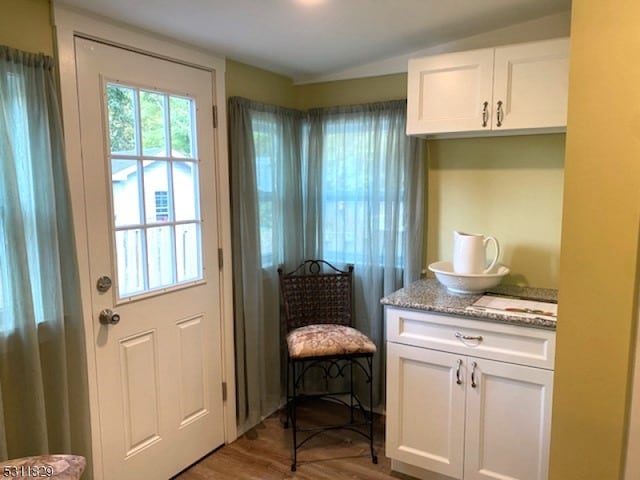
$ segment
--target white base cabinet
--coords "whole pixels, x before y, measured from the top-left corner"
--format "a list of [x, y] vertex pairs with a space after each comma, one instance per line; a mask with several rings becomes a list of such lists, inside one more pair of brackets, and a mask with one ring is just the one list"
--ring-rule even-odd
[[[554, 352], [555, 333], [551, 331], [491, 323], [441, 315], [387, 307], [388, 342], [387, 347], [387, 413], [386, 454], [397, 462], [455, 479], [474, 480], [500, 479], [543, 480], [547, 478], [548, 468], [553, 374], [552, 369], [495, 360], [490, 357], [518, 358], [518, 349], [505, 348], [511, 337], [514, 346], [529, 344], [533, 348], [521, 350], [543, 352], [533, 363], [544, 364]], [[442, 349], [449, 342], [451, 352]]]
[[410, 60], [408, 66], [408, 89], [407, 134], [423, 136], [470, 136], [560, 132], [566, 130], [569, 60], [569, 38], [556, 39], [424, 57]]

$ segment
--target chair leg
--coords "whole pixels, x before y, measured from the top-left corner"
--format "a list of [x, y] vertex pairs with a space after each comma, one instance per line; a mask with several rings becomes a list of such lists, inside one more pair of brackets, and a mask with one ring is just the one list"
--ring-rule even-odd
[[353, 365], [355, 360], [349, 360], [349, 366], [350, 400], [350, 423], [354, 423], [354, 396], [354, 392], [353, 371], [354, 373]]
[[289, 422], [291, 417], [290, 404], [291, 400], [290, 389], [290, 375], [291, 361], [287, 355], [286, 378], [286, 403], [285, 407], [286, 415], [284, 424], [284, 428], [287, 429], [289, 426]]
[[372, 459], [372, 463], [377, 464], [378, 460], [374, 450], [374, 431], [373, 396], [373, 356], [367, 358], [368, 372], [369, 380], [369, 406], [368, 419], [369, 429], [370, 451]]
[[297, 396], [297, 388], [296, 365], [296, 361], [290, 361], [292, 372], [292, 396], [288, 403], [290, 403], [290, 410], [292, 433], [292, 457], [291, 471], [294, 472], [296, 471], [297, 456], [297, 431], [296, 418]]

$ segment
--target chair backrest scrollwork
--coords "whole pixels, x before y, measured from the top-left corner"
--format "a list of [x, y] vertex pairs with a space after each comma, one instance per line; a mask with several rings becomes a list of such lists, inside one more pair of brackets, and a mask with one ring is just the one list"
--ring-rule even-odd
[[334, 324], [352, 326], [353, 316], [353, 265], [348, 265], [346, 270], [341, 270], [323, 260], [307, 260], [292, 271], [286, 274], [282, 268], [278, 269], [280, 288], [286, 322], [287, 331], [304, 326], [315, 324]]

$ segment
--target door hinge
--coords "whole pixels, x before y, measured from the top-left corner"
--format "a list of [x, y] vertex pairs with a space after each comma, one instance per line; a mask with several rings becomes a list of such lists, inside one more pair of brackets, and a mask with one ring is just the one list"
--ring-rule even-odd
[[226, 382], [222, 382], [222, 394], [223, 402], [226, 401], [227, 401], [227, 384]]
[[222, 270], [224, 262], [223, 250], [224, 249], [220, 248], [218, 250], [218, 261], [219, 269]]
[[218, 128], [218, 120], [217, 105], [213, 105], [212, 110], [213, 108], [213, 126], [214, 128]]

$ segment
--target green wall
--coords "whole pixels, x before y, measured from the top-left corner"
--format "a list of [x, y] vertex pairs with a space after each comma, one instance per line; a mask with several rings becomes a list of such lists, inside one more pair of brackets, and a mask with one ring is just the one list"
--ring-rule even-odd
[[50, 0], [2, 0], [0, 7], [0, 45], [5, 45], [25, 51], [53, 55], [53, 36], [50, 17]]
[[565, 134], [557, 134], [428, 141], [429, 170], [428, 193], [428, 226], [426, 234], [427, 264], [440, 260], [451, 260], [453, 252], [453, 231], [458, 230], [482, 233], [495, 236], [501, 244], [501, 262], [510, 268], [511, 272], [502, 283], [558, 288]]
[[368, 78], [309, 84], [303, 84], [295, 87], [297, 107], [304, 110], [311, 108], [364, 103], [400, 99], [407, 97], [407, 74], [396, 74]]
[[251, 99], [259, 102], [277, 105], [290, 108], [296, 108], [295, 93], [291, 80], [287, 77], [270, 72], [242, 63], [227, 59], [225, 79], [227, 99], [234, 96], [239, 96]]

